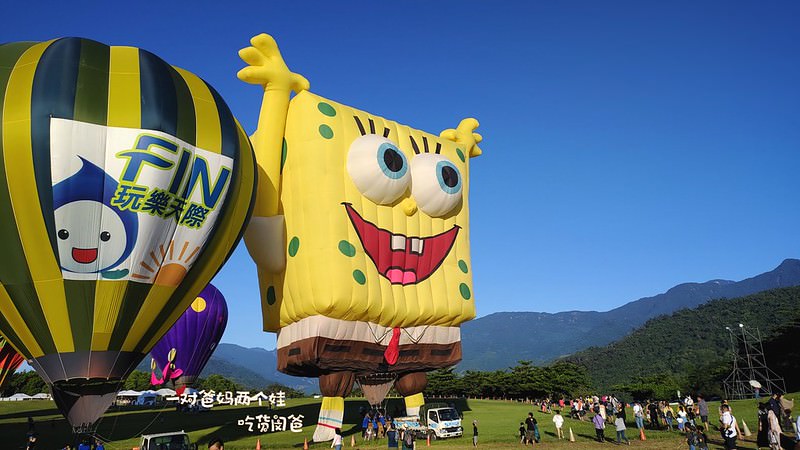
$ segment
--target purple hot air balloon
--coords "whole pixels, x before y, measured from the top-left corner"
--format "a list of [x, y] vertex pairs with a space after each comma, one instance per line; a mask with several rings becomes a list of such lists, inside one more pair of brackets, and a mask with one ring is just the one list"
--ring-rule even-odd
[[208, 361], [222, 336], [226, 327], [228, 314], [226, 302], [220, 291], [209, 283], [172, 327], [158, 342], [151, 351], [153, 372], [151, 376], [154, 386], [172, 380], [180, 391], [185, 387], [193, 384]]

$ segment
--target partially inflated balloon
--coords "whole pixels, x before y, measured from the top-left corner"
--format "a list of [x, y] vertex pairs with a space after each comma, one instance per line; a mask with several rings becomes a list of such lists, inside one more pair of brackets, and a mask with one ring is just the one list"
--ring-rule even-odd
[[4, 337], [0, 336], [0, 391], [4, 388], [11, 375], [18, 369], [24, 360], [24, 358], [6, 341]]
[[172, 380], [179, 389], [193, 384], [209, 360], [224, 332], [227, 323], [228, 311], [224, 297], [217, 288], [209, 284], [197, 297], [173, 326], [152, 349], [151, 354], [159, 370], [153, 373], [154, 384]]
[[237, 243], [251, 207], [255, 179], [253, 154], [247, 137], [217, 92], [197, 76], [172, 66], [147, 51], [131, 47], [111, 47], [87, 39], [65, 38], [40, 43], [20, 42], [0, 46], [0, 221], [3, 256], [0, 262], [0, 329], [53, 389], [54, 400], [73, 426], [91, 426], [113, 400], [119, 384], [177, 319], [218, 270]]

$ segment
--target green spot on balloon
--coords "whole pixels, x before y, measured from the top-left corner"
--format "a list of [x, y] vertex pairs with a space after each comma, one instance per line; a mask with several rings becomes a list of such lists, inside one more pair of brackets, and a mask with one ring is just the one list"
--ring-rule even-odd
[[285, 163], [287, 155], [287, 143], [285, 139], [285, 137], [283, 140], [281, 158], [280, 172], [282, 173]]
[[461, 283], [459, 287], [460, 293], [462, 297], [466, 300], [469, 300], [471, 297], [471, 293], [469, 288], [465, 283]]
[[357, 269], [353, 271], [353, 277], [356, 282], [361, 285], [365, 285], [366, 279], [365, 274], [361, 271]]
[[299, 238], [295, 236], [290, 241], [288, 246], [288, 250], [289, 256], [294, 257], [297, 253], [299, 249], [300, 243]]
[[268, 305], [274, 305], [276, 301], [276, 295], [274, 286], [270, 286], [267, 291], [266, 296], [267, 301]]
[[456, 148], [456, 152], [458, 156], [462, 162], [465, 162], [465, 156], [463, 152], [460, 148]]
[[352, 244], [345, 240], [343, 240], [339, 242], [338, 247], [341, 253], [345, 255], [345, 256], [352, 257], [356, 254], [356, 249]]
[[458, 266], [463, 273], [468, 273], [468, 268], [467, 263], [463, 260], [459, 260], [458, 262]]
[[336, 111], [330, 104], [323, 102], [319, 102], [318, 107], [319, 111], [323, 114], [330, 117], [334, 117], [336, 115]]
[[333, 136], [333, 131], [328, 125], [322, 124], [319, 128], [319, 132], [322, 137], [326, 139], [331, 139]]

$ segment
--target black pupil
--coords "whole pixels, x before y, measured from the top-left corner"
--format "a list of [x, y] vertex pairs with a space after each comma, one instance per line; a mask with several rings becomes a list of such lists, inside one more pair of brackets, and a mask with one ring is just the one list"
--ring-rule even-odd
[[458, 183], [458, 174], [455, 169], [449, 166], [443, 166], [441, 170], [442, 174], [442, 178], [445, 184], [446, 185], [451, 188], [455, 187]]
[[100, 239], [103, 241], [107, 241], [110, 239], [111, 235], [109, 232], [105, 231], [100, 234]]
[[63, 240], [67, 239], [69, 237], [69, 233], [66, 229], [62, 229], [58, 231], [58, 237]]
[[403, 167], [403, 159], [401, 155], [395, 150], [390, 148], [385, 151], [383, 156], [384, 162], [386, 166], [390, 171], [395, 172], [399, 172]]

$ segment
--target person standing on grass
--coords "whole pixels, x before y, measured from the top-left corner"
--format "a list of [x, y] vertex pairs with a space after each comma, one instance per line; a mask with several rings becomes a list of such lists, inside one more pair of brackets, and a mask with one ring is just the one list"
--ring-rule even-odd
[[560, 410], [555, 410], [555, 414], [553, 417], [553, 421], [555, 425], [557, 437], [559, 440], [564, 438], [562, 427], [564, 422], [564, 417], [560, 414]]
[[626, 445], [630, 445], [630, 442], [626, 436], [625, 432], [626, 428], [625, 419], [621, 416], [617, 416], [614, 423], [615, 425], [617, 437], [616, 438], [616, 443], [621, 444], [623, 440]]
[[341, 450], [342, 448], [342, 440], [341, 429], [337, 427], [334, 431], [334, 437], [332, 441], [331, 448], [333, 448], [336, 450]]
[[674, 412], [668, 402], [663, 402], [662, 412], [668, 427], [669, 431], [673, 431]]
[[683, 405], [682, 404], [679, 408], [677, 415], [677, 419], [678, 429], [679, 431], [684, 432], [685, 430], [685, 426], [688, 420], [688, 416], [685, 409]]
[[648, 406], [650, 424], [653, 429], [658, 430], [660, 429], [659, 418], [659, 409], [656, 401], [651, 401]]
[[525, 444], [526, 442], [526, 431], [525, 424], [524, 422], [520, 422], [519, 432], [520, 438], [520, 444]]
[[707, 403], [702, 395], [698, 395], [698, 401], [697, 405], [698, 407], [698, 412], [700, 416], [702, 424], [704, 428], [705, 432], [708, 432], [708, 421], [709, 411]]
[[644, 409], [640, 403], [637, 400], [633, 405], [633, 411], [636, 425], [638, 430], [644, 428]]
[[731, 414], [729, 405], [723, 404], [721, 407], [722, 413], [720, 418], [721, 426], [721, 435], [725, 443], [725, 449], [728, 450], [736, 449], [736, 441], [738, 436], [736, 418]]
[[605, 442], [604, 430], [605, 428], [605, 421], [599, 413], [595, 413], [594, 417], [592, 419], [595, 429], [598, 442], [603, 443]]
[[779, 421], [773, 410], [769, 409], [767, 412], [767, 420], [769, 428], [768, 429], [767, 434], [770, 450], [780, 450], [781, 447], [780, 442], [781, 429]]
[[401, 436], [402, 442], [402, 450], [413, 450], [415, 445], [414, 444], [415, 438], [414, 431], [409, 429], [404, 426]]
[[689, 450], [699, 450], [701, 441], [701, 434], [694, 425], [689, 424], [687, 427], [687, 443], [689, 447]]
[[478, 441], [478, 421], [474, 419], [472, 423], [473, 427], [473, 447], [477, 447]]
[[388, 423], [388, 429], [386, 433], [387, 441], [387, 448], [398, 448], [398, 442], [397, 431], [390, 420]]
[[533, 415], [533, 413], [529, 412], [528, 416], [525, 421], [526, 429], [525, 440], [525, 444], [530, 443], [533, 445], [535, 444], [535, 435], [534, 435], [537, 422]]

